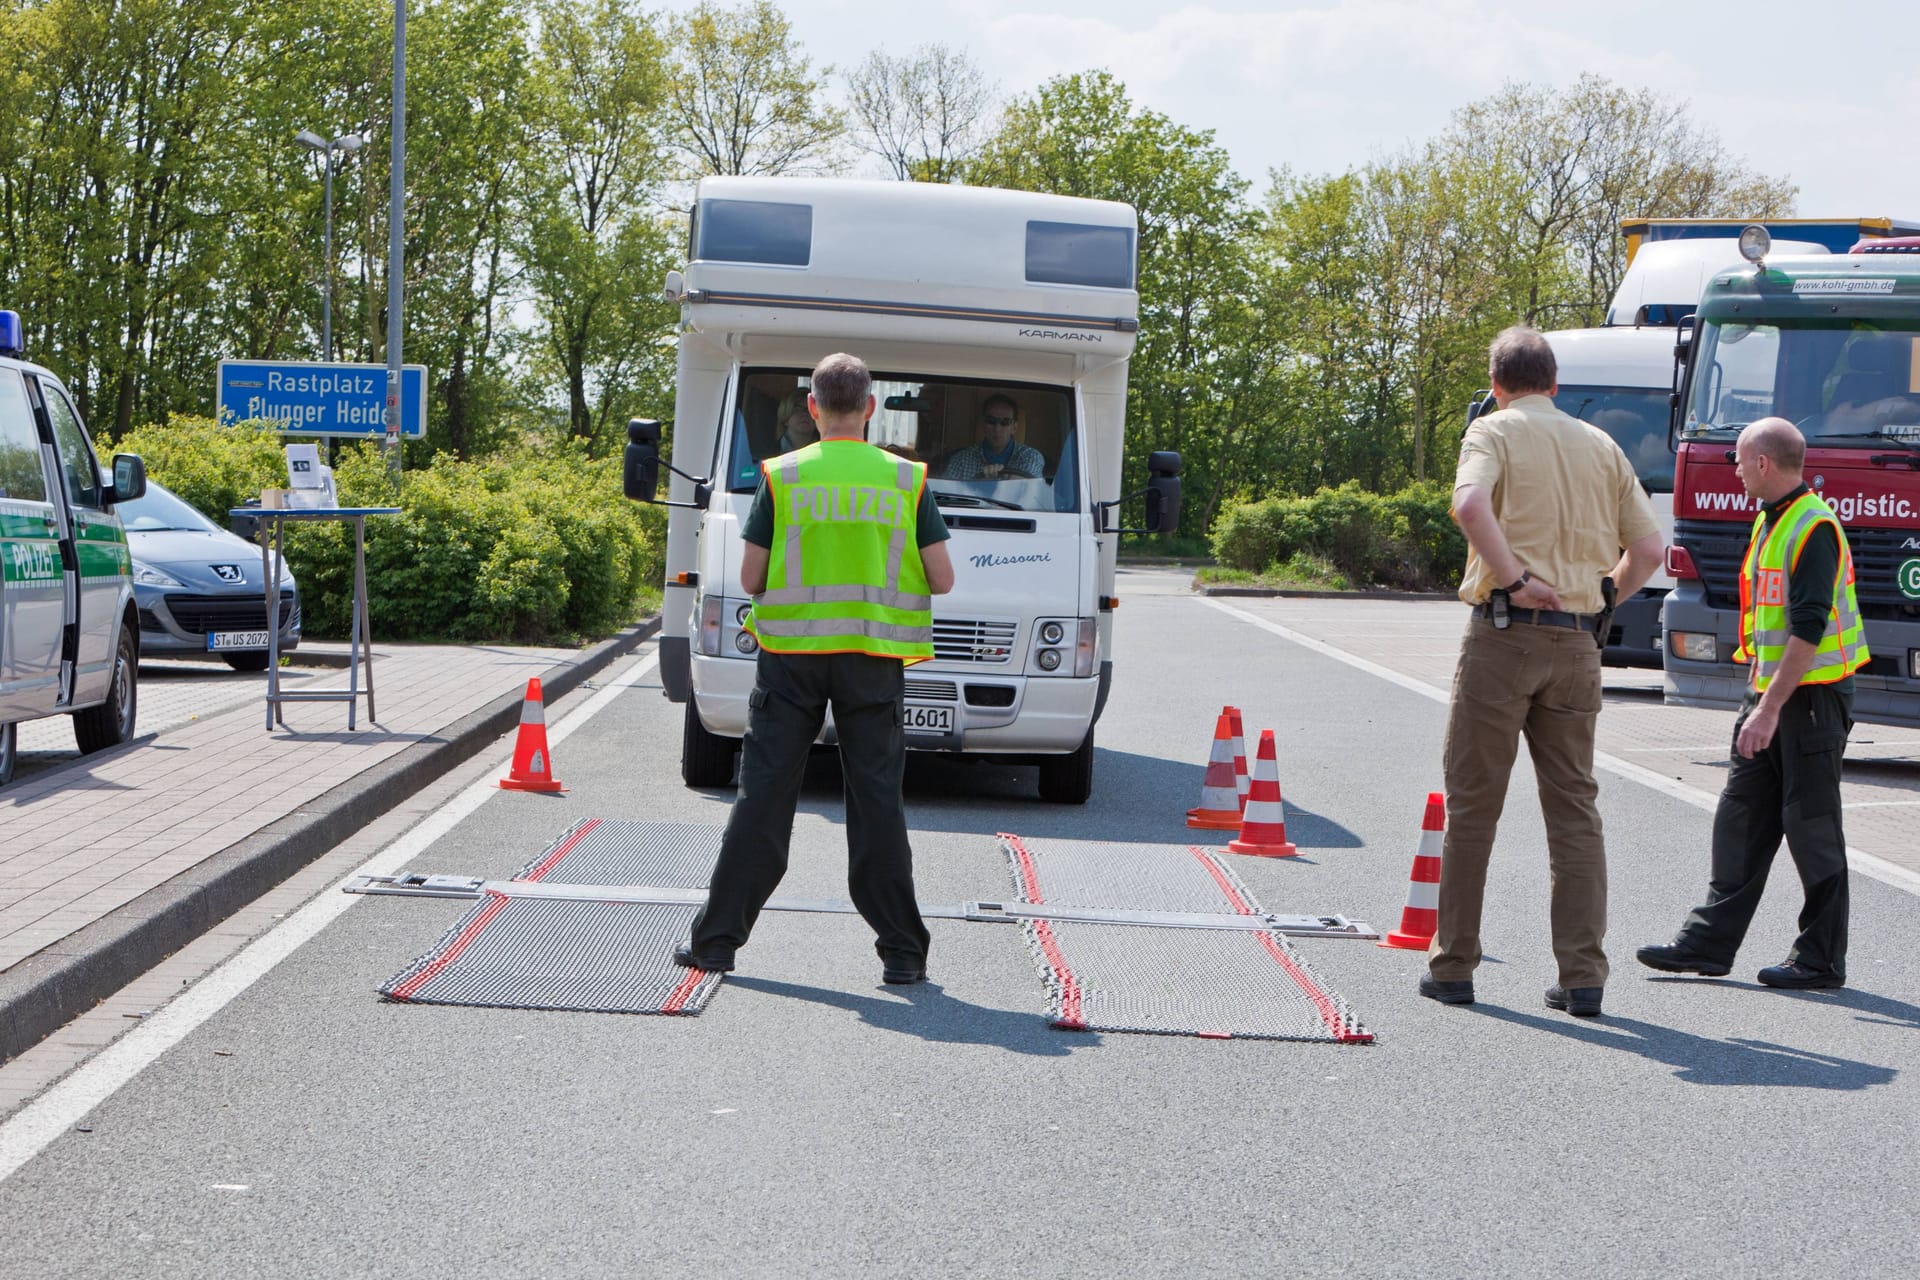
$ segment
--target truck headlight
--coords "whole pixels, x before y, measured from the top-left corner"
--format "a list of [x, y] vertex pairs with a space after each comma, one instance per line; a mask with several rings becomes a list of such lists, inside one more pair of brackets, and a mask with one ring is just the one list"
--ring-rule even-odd
[[759, 647], [756, 637], [750, 631], [742, 630], [735, 635], [734, 646], [738, 652], [744, 655], [750, 655], [755, 653]]
[[1671, 632], [1672, 651], [1675, 656], [1684, 660], [1709, 663], [1718, 661], [1717, 638], [1713, 633]]
[[1042, 649], [1037, 653], [1036, 661], [1042, 670], [1050, 672], [1057, 670], [1061, 663], [1061, 652], [1057, 649]]
[[1909, 674], [1912, 679], [1920, 680], [1920, 649], [1909, 649]]

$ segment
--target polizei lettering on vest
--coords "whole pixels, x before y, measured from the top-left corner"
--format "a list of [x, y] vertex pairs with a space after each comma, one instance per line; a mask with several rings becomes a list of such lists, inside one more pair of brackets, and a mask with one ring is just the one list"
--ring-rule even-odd
[[870, 486], [845, 486], [814, 485], [793, 487], [789, 497], [789, 521], [809, 519], [815, 522], [853, 522], [877, 524], [888, 527], [898, 527], [902, 522], [904, 503], [900, 491]]

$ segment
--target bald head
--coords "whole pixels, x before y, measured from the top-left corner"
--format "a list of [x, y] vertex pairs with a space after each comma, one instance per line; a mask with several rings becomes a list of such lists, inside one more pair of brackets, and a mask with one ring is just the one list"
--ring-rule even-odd
[[1790, 421], [1780, 417], [1768, 417], [1751, 423], [1742, 434], [1742, 440], [1752, 440], [1752, 447], [1769, 458], [1783, 470], [1790, 471], [1797, 475], [1803, 470], [1806, 447], [1804, 436]]
[[1791, 492], [1801, 484], [1806, 448], [1804, 437], [1794, 425], [1784, 418], [1768, 417], [1749, 424], [1740, 434], [1735, 449], [1736, 467], [1748, 494], [1764, 502], [1771, 503]]

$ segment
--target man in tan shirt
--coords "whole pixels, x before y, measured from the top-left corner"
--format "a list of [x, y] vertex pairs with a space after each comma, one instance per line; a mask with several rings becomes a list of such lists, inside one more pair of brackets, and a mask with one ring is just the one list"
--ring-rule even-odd
[[1633, 595], [1650, 578], [1664, 550], [1656, 516], [1627, 458], [1607, 434], [1556, 409], [1557, 373], [1552, 349], [1538, 331], [1523, 326], [1505, 329], [1490, 346], [1489, 377], [1499, 410], [1470, 425], [1462, 441], [1452, 511], [1471, 548], [1459, 596], [1472, 607], [1456, 670], [1443, 753], [1448, 812], [1435, 933], [1419, 994], [1451, 1005], [1474, 1002], [1473, 973], [1482, 957], [1480, 925], [1487, 867], [1520, 736], [1525, 736], [1537, 775], [1551, 868], [1551, 926], [1559, 981], [1546, 990], [1546, 1005], [1585, 1017], [1599, 1014], [1608, 968], [1603, 946], [1606, 922], [1605, 850], [1592, 765], [1600, 702], [1602, 579], [1611, 576], [1619, 599]]

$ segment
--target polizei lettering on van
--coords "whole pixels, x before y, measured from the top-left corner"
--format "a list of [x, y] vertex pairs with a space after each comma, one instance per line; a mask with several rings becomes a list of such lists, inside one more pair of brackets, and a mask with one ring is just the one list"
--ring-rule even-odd
[[867, 486], [816, 486], [795, 486], [789, 493], [789, 521], [797, 521], [804, 517], [816, 521], [876, 523], [890, 527], [900, 526], [906, 513], [901, 491]]

